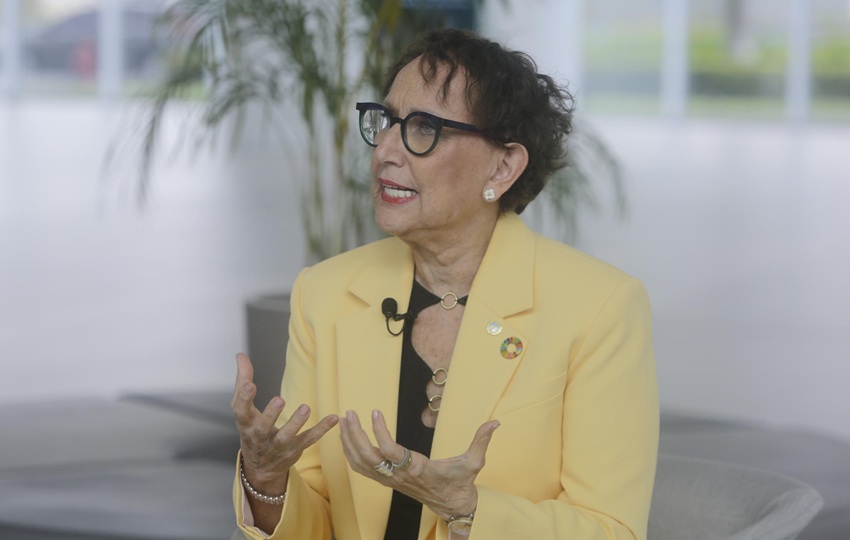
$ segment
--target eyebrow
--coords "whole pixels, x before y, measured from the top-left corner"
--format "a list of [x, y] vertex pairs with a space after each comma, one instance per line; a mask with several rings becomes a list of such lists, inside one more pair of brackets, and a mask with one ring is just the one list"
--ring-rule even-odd
[[378, 103], [387, 109], [392, 113], [395, 115], [396, 113], [397, 115], [397, 109], [394, 107], [384, 99]]
[[394, 117], [404, 118], [409, 115], [413, 113], [423, 113], [431, 115], [437, 118], [444, 119], [441, 115], [435, 112], [427, 110], [419, 109], [412, 109], [402, 116], [398, 109], [394, 107], [385, 100], [384, 100], [379, 103], [391, 112]]

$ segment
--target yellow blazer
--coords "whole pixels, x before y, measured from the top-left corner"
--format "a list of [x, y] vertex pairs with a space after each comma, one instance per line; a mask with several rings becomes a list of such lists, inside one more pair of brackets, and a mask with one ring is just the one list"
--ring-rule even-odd
[[[493, 418], [501, 421], [488, 448], [485, 466], [477, 478], [479, 501], [470, 540], [645, 538], [657, 454], [658, 405], [649, 302], [641, 283], [607, 264], [532, 232], [514, 213], [501, 217], [470, 291], [444, 392], [431, 455], [434, 460], [459, 455], [467, 449], [478, 426]], [[397, 299], [400, 313], [406, 312], [414, 271], [412, 255], [405, 243], [390, 237], [305, 269], [294, 282], [287, 362], [281, 392], [287, 403], [281, 418], [288, 418], [301, 402], [312, 406], [311, 423], [331, 413], [357, 412], [369, 433], [371, 410], [381, 410], [395, 436], [402, 337], [388, 335], [380, 305], [385, 297]], [[285, 540], [329, 539], [333, 533], [337, 540], [382, 540], [391, 503], [391, 490], [352, 471], [344, 457], [337, 427], [304, 454], [290, 475], [282, 518], [272, 537]], [[419, 540], [448, 539], [446, 524], [425, 506], [420, 525]], [[522, 352], [515, 358], [505, 358], [500, 349], [504, 340], [513, 337], [522, 341]], [[242, 489], [234, 481], [234, 500], [238, 523], [242, 524]], [[496, 336], [487, 330], [492, 321], [503, 328]], [[248, 538], [260, 538], [253, 529], [242, 527]]]

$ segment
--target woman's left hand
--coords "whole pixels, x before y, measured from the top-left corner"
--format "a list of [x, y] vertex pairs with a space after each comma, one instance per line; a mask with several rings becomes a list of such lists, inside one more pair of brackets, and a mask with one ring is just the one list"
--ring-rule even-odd
[[[484, 423], [478, 428], [468, 449], [461, 455], [446, 459], [432, 460], [419, 453], [412, 451], [409, 466], [402, 468], [397, 467], [404, 460], [405, 449], [393, 440], [387, 428], [383, 415], [378, 411], [372, 412], [372, 426], [378, 446], [374, 447], [362, 427], [356, 413], [349, 411], [340, 421], [341, 434], [344, 453], [352, 469], [361, 474], [407, 495], [427, 506], [444, 520], [452, 516], [468, 515], [476, 510], [478, 497], [475, 480], [485, 463], [485, 455], [493, 433], [500, 423], [495, 420]], [[394, 463], [391, 477], [383, 474], [375, 468], [386, 459]]]

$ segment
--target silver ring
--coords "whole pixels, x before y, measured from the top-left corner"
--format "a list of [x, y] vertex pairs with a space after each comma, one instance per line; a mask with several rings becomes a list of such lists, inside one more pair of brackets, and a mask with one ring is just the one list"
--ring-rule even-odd
[[409, 466], [412, 460], [411, 453], [409, 449], [403, 446], [404, 454], [402, 460], [398, 463], [391, 463], [394, 469], [404, 470]]
[[393, 477], [393, 470], [394, 466], [392, 462], [388, 459], [384, 459], [383, 461], [374, 467], [374, 468], [378, 473], [383, 475], [387, 477]]

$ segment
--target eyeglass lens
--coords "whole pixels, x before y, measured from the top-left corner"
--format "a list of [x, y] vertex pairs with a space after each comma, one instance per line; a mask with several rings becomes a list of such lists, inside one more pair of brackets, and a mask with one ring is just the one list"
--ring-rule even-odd
[[[434, 147], [440, 130], [436, 123], [428, 117], [414, 113], [400, 122], [402, 139], [408, 150], [415, 154], [425, 154]], [[364, 110], [361, 119], [361, 130], [368, 143], [374, 146], [381, 143], [382, 139], [389, 130], [392, 120], [385, 110], [378, 109]]]

